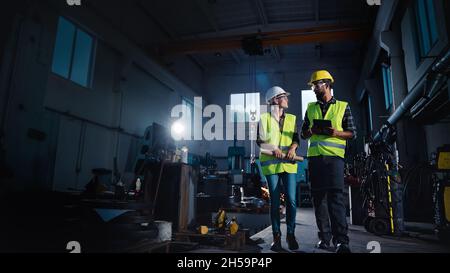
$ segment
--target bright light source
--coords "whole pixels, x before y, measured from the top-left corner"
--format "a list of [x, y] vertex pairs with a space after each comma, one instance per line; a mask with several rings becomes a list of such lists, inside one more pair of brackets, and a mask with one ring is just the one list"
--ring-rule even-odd
[[184, 132], [185, 128], [183, 124], [179, 122], [174, 122], [171, 129], [172, 133], [172, 136], [177, 139], [181, 138]]

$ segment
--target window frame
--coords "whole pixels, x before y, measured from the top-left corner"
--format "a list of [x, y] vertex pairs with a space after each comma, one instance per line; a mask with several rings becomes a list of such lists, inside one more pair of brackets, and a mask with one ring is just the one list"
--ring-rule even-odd
[[385, 106], [386, 110], [388, 110], [392, 107], [393, 103], [393, 94], [392, 79], [392, 75], [391, 66], [387, 64], [382, 64], [381, 67], [383, 82], [383, 86], [385, 102]]
[[372, 137], [372, 133], [374, 129], [373, 120], [373, 111], [372, 98], [368, 91], [366, 90], [365, 89], [362, 101], [362, 105], [365, 110], [364, 111], [364, 118], [365, 122], [366, 136], [371, 137]]
[[[414, 48], [416, 61], [416, 67], [420, 66], [428, 56], [438, 42], [439, 40], [439, 35], [438, 24], [436, 20], [436, 11], [433, 0], [415, 0], [412, 6], [412, 14], [411, 18], [412, 20], [411, 24], [413, 29], [412, 33], [415, 44]], [[419, 6], [421, 3], [424, 10], [420, 10]], [[421, 31], [425, 29], [427, 31]], [[434, 33], [435, 37], [432, 37]], [[423, 13], [419, 12], [422, 11]]]
[[[258, 122], [261, 112], [260, 105], [261, 101], [261, 93], [259, 92], [251, 92], [249, 93], [231, 93], [229, 98], [230, 112], [230, 121], [233, 123], [243, 123]], [[238, 115], [236, 119], [235, 118], [234, 113], [236, 112], [233, 108], [232, 100], [232, 96], [235, 96], [233, 95], [238, 95], [243, 97], [243, 119], [241, 119]], [[254, 95], [257, 94], [258, 99], [256, 99], [256, 101], [257, 105], [252, 105], [256, 107], [257, 116], [255, 121], [250, 121], [250, 116], [247, 110], [249, 109], [248, 105], [247, 104], [247, 98], [252, 95]]]
[[193, 101], [186, 97], [182, 96], [182, 105], [186, 105], [187, 108], [190, 109], [190, 129], [190, 131], [191, 129], [189, 138], [190, 136], [191, 140], [194, 136], [194, 116], [195, 106]]
[[[92, 89], [93, 85], [93, 81], [96, 61], [96, 57], [98, 41], [97, 36], [91, 31], [79, 24], [75, 21], [65, 16], [60, 15], [58, 18], [57, 29], [53, 46], [54, 46], [53, 51], [51, 70], [52, 74], [69, 81], [72, 83], [87, 89]], [[63, 75], [54, 70], [55, 53], [56, 49], [56, 43], [58, 36], [58, 32], [61, 18], [74, 27], [74, 33], [72, 39], [72, 45], [70, 54], [70, 58], [68, 66], [68, 76]], [[79, 31], [85, 34], [93, 40], [90, 47], [90, 57], [88, 67], [87, 77], [86, 82], [86, 86], [72, 79], [72, 75], [74, 63], [77, 41]]]

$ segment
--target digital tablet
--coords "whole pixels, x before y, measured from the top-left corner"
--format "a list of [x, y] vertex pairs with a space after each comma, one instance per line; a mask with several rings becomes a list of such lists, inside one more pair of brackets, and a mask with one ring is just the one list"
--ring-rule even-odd
[[332, 125], [331, 120], [324, 120], [314, 119], [313, 121], [313, 125], [321, 129], [325, 128], [332, 127]]

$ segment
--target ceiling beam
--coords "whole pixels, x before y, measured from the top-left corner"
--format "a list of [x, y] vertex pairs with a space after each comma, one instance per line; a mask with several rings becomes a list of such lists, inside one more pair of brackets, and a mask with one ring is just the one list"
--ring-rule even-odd
[[268, 25], [268, 21], [267, 14], [266, 14], [264, 5], [262, 2], [262, 0], [253, 0], [254, 4], [255, 7], [258, 15], [260, 19], [261, 24], [265, 26]]
[[[280, 31], [292, 29], [298, 29], [307, 28], [313, 26], [328, 26], [337, 24], [342, 23], [342, 21], [334, 20], [322, 20], [317, 24], [315, 20], [309, 20], [311, 21], [294, 22], [270, 23], [266, 25], [261, 23], [259, 24], [229, 29], [222, 29], [218, 31], [214, 31], [202, 33], [198, 33], [191, 35], [184, 35], [180, 37], [182, 40], [199, 39], [204, 39], [225, 37], [236, 36], [240, 36], [245, 35], [249, 33], [268, 32], [275, 31]], [[352, 22], [355, 24], [360, 23], [359, 21], [357, 22]]]
[[317, 58], [320, 59], [322, 58], [322, 45], [319, 43], [318, 42], [315, 46], [315, 53]]
[[[260, 33], [258, 34], [261, 39], [263, 47], [310, 43], [321, 43], [345, 40], [354, 40], [366, 38], [368, 32], [366, 28], [361, 26], [345, 27], [335, 25], [335, 26], [304, 28], [306, 29], [297, 29]], [[234, 36], [226, 38], [182, 41], [165, 45], [160, 47], [162, 54], [189, 54], [201, 52], [216, 51], [221, 51], [237, 49], [242, 47], [241, 41], [243, 37], [255, 36], [254, 32], [243, 36]]]
[[[178, 36], [179, 37], [175, 31], [166, 26], [158, 16], [158, 15], [153, 12], [153, 10], [151, 10], [147, 9], [145, 5], [141, 2], [143, 1], [139, 1], [137, 2], [138, 8], [139, 8], [143, 11], [148, 18], [155, 23], [160, 30], [171, 40], [176, 40]], [[206, 71], [206, 66], [197, 58], [193, 56], [191, 56], [187, 54], [189, 59], [202, 71]]]
[[138, 1], [136, 4], [140, 10], [142, 10], [145, 15], [167, 36], [170, 40], [174, 40], [176, 37], [175, 32], [164, 24], [163, 25], [162, 21], [154, 11], [155, 10], [150, 9], [150, 11], [143, 3], [143, 1]]
[[206, 68], [204, 64], [194, 55], [188, 55], [188, 58], [204, 72], [205, 70], [206, 72]]
[[215, 32], [217, 32], [220, 30], [218, 25], [215, 19], [212, 15], [213, 14], [211, 9], [208, 5], [207, 1], [205, 0], [195, 0], [196, 5], [200, 8], [210, 25], [212, 26]]
[[238, 65], [239, 64], [241, 63], [241, 60], [237, 52], [235, 51], [237, 50], [230, 50], [230, 53], [232, 57]]
[[276, 46], [271, 46], [271, 51], [273, 55], [277, 61], [281, 61], [281, 54], [278, 47]]
[[[195, 1], [197, 5], [202, 11], [210, 25], [211, 25], [216, 33], [217, 33], [221, 30], [220, 29], [215, 19], [212, 15], [213, 13], [206, 0], [195, 0]], [[233, 50], [230, 51], [232, 58], [233, 58], [237, 64], [241, 63], [241, 61], [237, 53]]]
[[320, 0], [316, 0], [315, 2], [314, 0], [315, 10], [315, 18], [316, 24], [319, 23], [320, 19]]
[[[265, 27], [269, 24], [267, 14], [263, 3], [262, 0], [253, 0], [257, 15], [258, 15], [260, 19], [260, 23]], [[281, 60], [281, 55], [277, 46], [271, 45], [270, 47], [272, 54], [273, 58], [274, 56], [276, 60], [279, 61]]]

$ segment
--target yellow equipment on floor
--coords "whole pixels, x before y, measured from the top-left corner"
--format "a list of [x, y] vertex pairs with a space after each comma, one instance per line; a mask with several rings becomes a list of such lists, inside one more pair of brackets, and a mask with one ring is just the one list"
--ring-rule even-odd
[[215, 221], [214, 226], [219, 230], [224, 230], [226, 226], [226, 222], [227, 218], [225, 210], [221, 209], [220, 209], [215, 218]]
[[444, 206], [445, 214], [447, 222], [450, 222], [450, 186], [446, 186], [444, 190]]
[[239, 229], [239, 226], [235, 217], [234, 216], [230, 224], [230, 233], [231, 235], [235, 235]]

